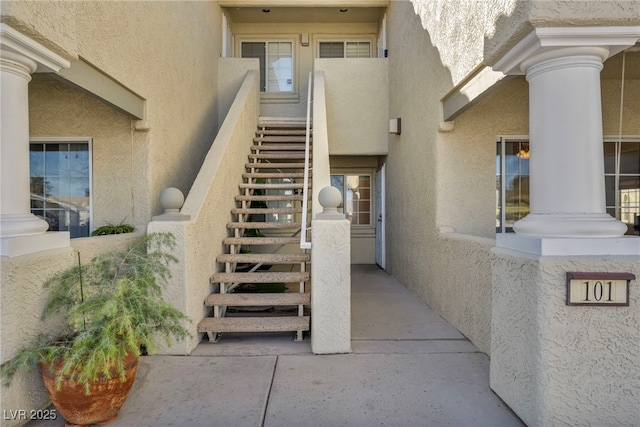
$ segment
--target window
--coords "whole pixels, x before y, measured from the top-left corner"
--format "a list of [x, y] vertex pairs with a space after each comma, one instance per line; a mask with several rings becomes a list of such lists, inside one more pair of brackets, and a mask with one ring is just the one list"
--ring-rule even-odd
[[[513, 223], [529, 213], [529, 149], [528, 138], [515, 138], [500, 138], [497, 143], [496, 160], [496, 232], [512, 232]], [[640, 140], [634, 139], [625, 139], [619, 144], [615, 139], [605, 138], [604, 143], [604, 158], [606, 201], [607, 212], [627, 225], [629, 230], [628, 234], [633, 233], [635, 217], [640, 214]], [[619, 173], [616, 173], [616, 168], [619, 163]]]
[[513, 232], [513, 224], [529, 213], [529, 145], [527, 139], [510, 139], [502, 138], [497, 142], [496, 163], [496, 192], [497, 196], [496, 213], [496, 232]]
[[624, 140], [620, 142], [606, 139], [604, 143], [605, 173], [606, 204], [607, 212], [612, 216], [620, 220], [628, 226], [630, 232], [632, 232], [636, 215], [640, 215], [640, 140]]
[[293, 43], [290, 41], [247, 41], [241, 43], [241, 56], [244, 58], [258, 58], [260, 62], [260, 87], [262, 92], [293, 92]]
[[49, 231], [69, 231], [72, 238], [89, 236], [90, 230], [91, 206], [91, 186], [90, 139], [57, 141], [51, 140], [32, 139], [30, 145], [30, 175], [31, 213], [49, 222]]
[[328, 42], [319, 42], [319, 58], [371, 58], [371, 43], [368, 41], [334, 41]]
[[351, 222], [352, 225], [359, 226], [368, 226], [372, 225], [371, 219], [372, 215], [371, 190], [371, 175], [348, 175], [331, 175], [331, 185], [339, 189], [343, 197], [343, 201], [338, 207], [338, 211], [344, 213]]

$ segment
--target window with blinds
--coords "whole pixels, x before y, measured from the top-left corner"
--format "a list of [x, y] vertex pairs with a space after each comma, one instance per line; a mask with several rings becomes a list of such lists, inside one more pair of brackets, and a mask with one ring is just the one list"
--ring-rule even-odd
[[371, 43], [367, 41], [332, 41], [330, 42], [319, 42], [319, 58], [371, 58]]

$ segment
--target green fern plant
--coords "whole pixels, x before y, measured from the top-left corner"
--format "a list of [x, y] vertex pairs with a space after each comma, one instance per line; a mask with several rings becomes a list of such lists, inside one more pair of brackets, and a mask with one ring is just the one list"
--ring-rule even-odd
[[146, 236], [130, 244], [124, 249], [101, 254], [86, 265], [78, 265], [53, 276], [44, 284], [51, 294], [43, 314], [43, 321], [63, 319], [66, 329], [60, 336], [41, 336], [33, 347], [24, 349], [15, 357], [0, 366], [0, 374], [6, 386], [20, 369], [30, 370], [42, 362], [48, 362], [57, 367], [56, 385], [59, 389], [64, 376], [83, 385], [89, 395], [89, 382], [100, 377], [112, 377], [114, 372], [124, 380], [124, 361], [127, 354], [140, 355], [141, 346], [153, 353], [156, 338], [163, 337], [169, 345], [173, 338], [180, 341], [190, 335], [183, 325], [187, 318], [184, 314], [163, 299], [163, 290], [170, 275], [169, 265], [177, 260], [169, 253], [176, 243], [171, 233], [155, 233]]
[[131, 233], [135, 231], [135, 227], [129, 224], [124, 223], [124, 220], [117, 224], [109, 223], [94, 230], [91, 234], [91, 236], [98, 236], [105, 235], [118, 234]]

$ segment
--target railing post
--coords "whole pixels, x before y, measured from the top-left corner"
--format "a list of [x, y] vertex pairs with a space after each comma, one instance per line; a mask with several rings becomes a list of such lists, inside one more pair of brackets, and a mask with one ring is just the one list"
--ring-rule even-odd
[[316, 215], [312, 223], [313, 240], [312, 261], [312, 320], [311, 343], [313, 354], [351, 353], [351, 287], [350, 264], [350, 223], [346, 220], [345, 216], [337, 211], [337, 207], [342, 201], [341, 193], [337, 188], [329, 186], [322, 189], [318, 196], [318, 200], [324, 211]]

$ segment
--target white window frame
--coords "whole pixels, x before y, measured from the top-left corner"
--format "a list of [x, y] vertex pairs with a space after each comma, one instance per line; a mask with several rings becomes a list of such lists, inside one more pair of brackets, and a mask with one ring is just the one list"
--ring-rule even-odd
[[89, 186], [90, 190], [89, 195], [89, 237], [95, 229], [94, 216], [94, 198], [93, 175], [93, 138], [89, 137], [29, 137], [29, 144], [41, 144], [52, 143], [56, 144], [65, 143], [87, 143], [88, 148], [89, 170]]
[[[506, 176], [504, 172], [506, 160], [505, 152], [506, 142], [511, 141], [530, 141], [530, 135], [499, 135], [496, 140], [501, 142], [500, 165], [501, 174], [500, 177], [500, 193], [496, 195], [499, 197], [501, 210], [500, 227], [496, 227], [496, 233], [507, 233], [505, 223], [505, 203], [504, 203], [506, 184]], [[621, 137], [606, 135], [603, 137], [602, 148], [604, 151], [604, 144], [614, 144], [620, 140], [623, 142], [635, 142], [640, 143], [640, 135], [626, 135]], [[615, 209], [616, 213], [615, 217], [621, 219], [621, 203], [617, 200], [617, 206], [606, 205], [606, 210]], [[602, 178], [607, 177], [615, 176], [615, 173], [605, 173]], [[621, 176], [637, 176], [634, 174], [621, 174]], [[603, 168], [604, 171], [604, 163]]]
[[360, 169], [331, 169], [330, 176], [336, 175], [369, 176], [370, 181], [370, 185], [369, 189], [370, 193], [369, 197], [370, 209], [369, 208], [370, 216], [370, 224], [351, 224], [352, 234], [356, 235], [361, 234], [368, 235], [372, 233], [375, 234], [376, 208], [375, 192], [376, 190], [375, 184], [376, 170], [372, 168]]
[[[314, 46], [315, 51], [314, 53], [314, 57], [320, 59], [332, 59], [330, 58], [320, 58], [320, 43], [325, 42], [341, 42], [345, 44], [344, 53], [345, 56], [341, 59], [364, 59], [375, 58], [373, 50], [376, 45], [376, 36], [364, 36], [360, 35], [356, 36], [349, 36], [319, 35], [316, 39]], [[369, 42], [369, 58], [346, 58], [346, 42]], [[340, 59], [338, 58], [332, 58], [335, 59]]]
[[[288, 42], [292, 44], [292, 92], [260, 92], [261, 103], [298, 103], [300, 99], [299, 90], [299, 79], [298, 48], [298, 37], [292, 35], [274, 34], [258, 34], [256, 35], [237, 35], [234, 37], [235, 43], [235, 49], [238, 57], [242, 57], [242, 43], [255, 43]], [[266, 75], [264, 79], [268, 79]]]

